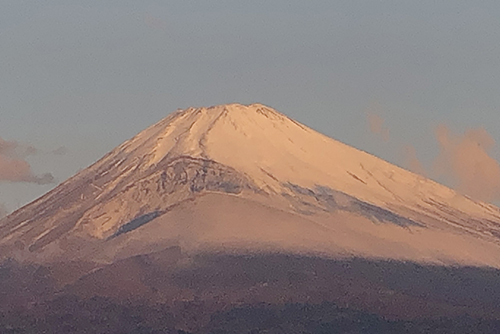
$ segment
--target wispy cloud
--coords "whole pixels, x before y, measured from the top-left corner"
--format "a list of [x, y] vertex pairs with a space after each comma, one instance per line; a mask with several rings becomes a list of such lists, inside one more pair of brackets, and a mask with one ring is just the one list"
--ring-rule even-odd
[[[436, 142], [439, 147], [439, 155], [433, 160], [426, 164], [419, 159], [417, 151], [413, 145], [404, 145], [399, 149], [402, 153], [404, 167], [417, 174], [443, 181], [460, 192], [473, 198], [489, 202], [500, 201], [500, 162], [495, 159], [492, 154], [496, 144], [491, 135], [483, 128], [471, 128], [460, 134], [454, 133], [445, 125], [439, 125], [435, 131]], [[389, 130], [381, 116], [381, 108], [379, 104], [373, 104], [367, 109], [366, 114], [370, 132], [380, 137], [386, 142], [390, 142]]]
[[0, 181], [21, 182], [26, 182], [38, 184], [49, 184], [55, 181], [53, 176], [49, 173], [38, 175], [34, 174], [30, 165], [25, 158], [30, 155], [36, 154], [38, 150], [31, 146], [24, 146], [14, 141], [7, 141], [1, 138], [0, 139]]
[[373, 104], [366, 110], [366, 115], [370, 131], [374, 134], [381, 137], [384, 141], [388, 142], [390, 138], [390, 133], [388, 128], [385, 124], [384, 120], [380, 114], [379, 109], [380, 111], [380, 104]]
[[414, 146], [408, 145], [404, 147], [403, 146], [404, 164], [410, 171], [420, 175], [424, 176], [428, 175], [426, 169], [423, 164], [417, 156], [417, 154], [416, 150]]
[[483, 128], [470, 129], [461, 134], [454, 134], [446, 125], [441, 125], [436, 130], [436, 137], [440, 148], [440, 152], [435, 164], [437, 174], [450, 178], [458, 190], [475, 198], [486, 201], [500, 200], [500, 163], [492, 157], [491, 153], [495, 145], [495, 141], [487, 131]]

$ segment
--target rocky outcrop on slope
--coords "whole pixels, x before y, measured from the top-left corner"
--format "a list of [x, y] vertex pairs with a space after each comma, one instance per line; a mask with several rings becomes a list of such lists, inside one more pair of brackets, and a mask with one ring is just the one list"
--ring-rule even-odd
[[247, 177], [231, 168], [206, 159], [187, 157], [180, 157], [171, 161], [158, 165], [155, 172], [151, 173], [148, 177], [128, 185], [117, 195], [103, 203], [92, 208], [82, 219], [80, 228], [96, 238], [106, 238], [118, 235], [134, 229], [159, 216], [186, 200], [191, 200], [205, 192], [219, 192], [231, 194], [239, 194], [245, 190], [257, 193], [258, 189]]
[[343, 193], [324, 186], [317, 186], [312, 189], [302, 187], [291, 183], [286, 183], [283, 187], [289, 191], [281, 194], [289, 200], [294, 210], [300, 213], [308, 215], [320, 211], [329, 212], [344, 211], [354, 213], [365, 217], [376, 223], [390, 223], [402, 227], [417, 226], [422, 227], [426, 226], [409, 218], [404, 217], [385, 209], [373, 205]]
[[[244, 191], [258, 192], [257, 187], [244, 175], [229, 167], [208, 159], [181, 156], [167, 161], [162, 161], [152, 169], [142, 173], [131, 178], [116, 179], [112, 182], [106, 182], [107, 175], [98, 174], [61, 185], [46, 196], [47, 200], [34, 202], [23, 211], [12, 215], [1, 222], [0, 231], [3, 243], [0, 249], [0, 255], [8, 253], [15, 249], [20, 252], [37, 252], [58, 239], [76, 236], [83, 239], [108, 239], [134, 230], [160, 216], [178, 204], [207, 192], [219, 192], [231, 194], [239, 194]], [[101, 188], [100, 183], [104, 183]]]

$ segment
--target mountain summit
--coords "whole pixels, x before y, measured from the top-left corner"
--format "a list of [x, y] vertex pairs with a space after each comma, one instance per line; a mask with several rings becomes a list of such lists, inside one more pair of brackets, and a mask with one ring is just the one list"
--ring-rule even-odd
[[0, 257], [39, 262], [84, 260], [109, 263], [136, 255], [156, 252], [175, 246], [192, 253], [211, 251], [246, 252], [281, 252], [297, 254], [313, 254], [329, 257], [359, 257], [406, 260], [434, 263], [500, 266], [500, 211], [497, 207], [467, 198], [446, 187], [327, 137], [262, 104], [243, 105], [231, 104], [204, 108], [191, 108], [175, 112], [116, 148], [94, 164], [63, 183], [50, 192], [0, 221]]

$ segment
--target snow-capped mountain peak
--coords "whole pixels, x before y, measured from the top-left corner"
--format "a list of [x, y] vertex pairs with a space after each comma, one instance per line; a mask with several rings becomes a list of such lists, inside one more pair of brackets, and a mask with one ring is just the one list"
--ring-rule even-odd
[[500, 266], [499, 240], [500, 212], [496, 207], [467, 198], [446, 187], [323, 135], [262, 104], [243, 105], [230, 104], [205, 108], [191, 108], [175, 112], [122, 144], [93, 165], [66, 181], [44, 196], [0, 221], [0, 255], [40, 261], [64, 260], [82, 258], [107, 261], [175, 244], [193, 250], [209, 247], [220, 248], [266, 250], [272, 249], [319, 253], [331, 256], [351, 255], [437, 262], [481, 264]]

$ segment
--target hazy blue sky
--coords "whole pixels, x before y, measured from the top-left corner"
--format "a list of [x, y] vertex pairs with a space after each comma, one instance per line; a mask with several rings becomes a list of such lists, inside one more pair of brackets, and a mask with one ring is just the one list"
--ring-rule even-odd
[[[430, 166], [438, 153], [435, 129], [438, 124], [445, 124], [454, 132], [461, 133], [469, 128], [483, 127], [498, 143], [500, 136], [500, 1], [399, 1], [316, 1], [312, 0], [194, 1], [109, 1], [45, 1], [0, 0], [0, 137], [8, 141], [17, 141], [21, 147], [35, 146], [39, 153], [16, 158], [27, 159], [36, 175], [49, 172], [61, 181], [95, 161], [115, 146], [178, 108], [213, 105], [233, 102], [266, 104], [330, 136], [403, 166], [403, 147], [413, 145], [424, 165]], [[0, 182], [0, 200], [11, 210], [31, 200], [54, 186], [22, 182]], [[389, 132], [389, 141], [369, 132], [367, 115], [376, 115], [384, 120]], [[61, 146], [67, 148], [67, 154], [53, 154]], [[498, 159], [498, 147], [492, 147], [492, 155]]]

